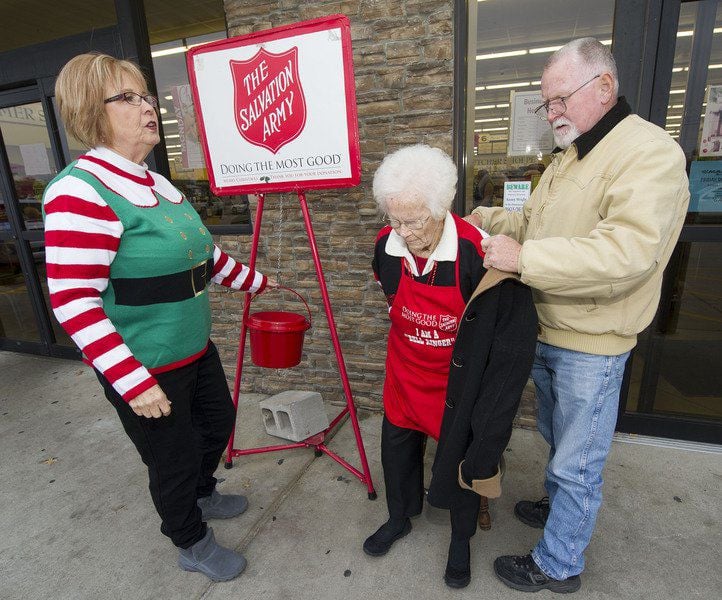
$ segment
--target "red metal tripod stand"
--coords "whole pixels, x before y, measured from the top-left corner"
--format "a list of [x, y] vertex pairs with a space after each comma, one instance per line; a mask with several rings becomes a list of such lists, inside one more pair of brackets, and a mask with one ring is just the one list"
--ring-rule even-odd
[[[335, 323], [321, 264], [304, 191], [299, 191], [298, 196], [315, 267], [331, 337], [346, 399], [346, 405], [325, 430], [300, 442], [287, 444], [243, 449], [234, 449], [235, 430], [232, 431], [228, 444], [225, 467], [232, 468], [232, 459], [238, 456], [299, 448], [314, 448], [316, 455], [326, 454], [358, 478], [362, 483], [366, 484], [369, 499], [374, 500], [378, 496], [374, 489], [361, 435], [354, 403]], [[347, 413], [350, 417], [361, 462], [363, 473], [325, 446], [326, 435], [335, 428]], [[241, 379], [247, 331], [246, 324], [250, 307], [251, 294], [247, 293], [245, 297], [243, 316], [241, 327], [233, 395], [233, 402], [237, 409]], [[249, 267], [254, 270], [256, 260], [265, 198], [261, 193], [258, 200]]]

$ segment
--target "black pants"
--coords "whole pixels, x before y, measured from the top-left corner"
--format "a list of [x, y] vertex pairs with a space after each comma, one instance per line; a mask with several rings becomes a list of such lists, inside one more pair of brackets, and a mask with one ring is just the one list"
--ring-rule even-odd
[[[382, 424], [381, 455], [386, 491], [386, 497], [389, 517], [397, 519], [419, 515], [422, 511], [424, 496], [423, 480], [424, 472], [424, 458], [426, 434], [416, 430], [399, 427], [393, 424], [384, 416]], [[452, 536], [458, 539], [467, 539], [475, 534], [480, 504], [480, 497], [473, 492], [463, 489], [459, 500], [450, 510]]]
[[156, 375], [158, 383], [172, 403], [170, 416], [156, 419], [136, 415], [102, 375], [96, 372], [108, 398], [115, 408], [124, 428], [148, 469], [150, 494], [162, 521], [161, 530], [178, 547], [187, 548], [206, 535], [206, 527], [196, 502], [198, 498], [210, 495], [215, 488], [216, 480], [213, 476], [235, 423], [235, 411], [215, 344], [211, 342], [206, 353], [197, 361], [177, 369]]

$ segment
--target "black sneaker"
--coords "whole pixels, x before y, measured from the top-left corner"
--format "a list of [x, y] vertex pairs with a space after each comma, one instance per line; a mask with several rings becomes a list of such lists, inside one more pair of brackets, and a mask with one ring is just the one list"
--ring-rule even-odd
[[363, 551], [368, 555], [376, 557], [385, 555], [390, 549], [394, 542], [408, 534], [411, 530], [412, 526], [409, 518], [406, 518], [400, 527], [394, 524], [390, 520], [385, 523], [373, 534], [366, 539], [363, 545]]
[[531, 555], [521, 556], [502, 556], [497, 558], [494, 563], [494, 571], [498, 578], [506, 585], [517, 590], [527, 592], [535, 592], [545, 589], [558, 593], [571, 593], [577, 591], [581, 586], [580, 576], [576, 575], [563, 580], [552, 579], [542, 572], [534, 561]]
[[525, 524], [535, 528], [544, 529], [550, 510], [548, 495], [537, 501], [520, 501], [515, 506], [514, 513], [517, 518]]

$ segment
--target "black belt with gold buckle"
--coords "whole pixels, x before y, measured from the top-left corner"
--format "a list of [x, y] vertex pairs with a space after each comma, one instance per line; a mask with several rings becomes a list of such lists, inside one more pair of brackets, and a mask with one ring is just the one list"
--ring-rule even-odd
[[211, 258], [194, 266], [188, 270], [161, 276], [134, 278], [111, 278], [110, 281], [115, 294], [115, 301], [116, 305], [137, 306], [183, 301], [200, 295], [205, 290], [207, 283], [212, 279], [213, 259]]

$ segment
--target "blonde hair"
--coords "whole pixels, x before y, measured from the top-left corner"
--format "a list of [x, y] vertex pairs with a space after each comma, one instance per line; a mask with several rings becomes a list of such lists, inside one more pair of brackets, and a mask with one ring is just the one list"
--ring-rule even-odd
[[406, 196], [415, 196], [423, 201], [434, 219], [442, 219], [450, 208], [456, 191], [457, 171], [454, 162], [443, 150], [423, 144], [417, 144], [399, 149], [385, 157], [374, 175], [372, 188], [374, 198], [380, 212], [386, 213], [389, 200]]
[[107, 85], [112, 84], [120, 91], [121, 82], [124, 75], [141, 83], [145, 89], [147, 83], [143, 74], [137, 65], [129, 61], [98, 53], [88, 53], [76, 56], [66, 63], [58, 75], [55, 87], [55, 94], [61, 118], [68, 132], [86, 146], [92, 148], [102, 143], [111, 143], [111, 131], [104, 103]]

